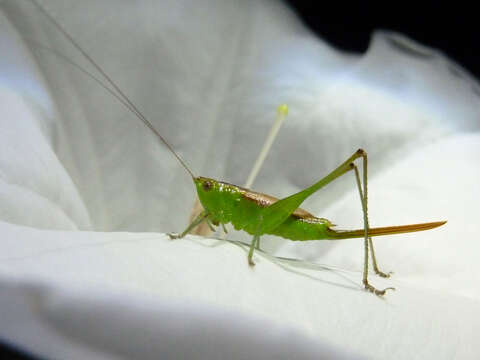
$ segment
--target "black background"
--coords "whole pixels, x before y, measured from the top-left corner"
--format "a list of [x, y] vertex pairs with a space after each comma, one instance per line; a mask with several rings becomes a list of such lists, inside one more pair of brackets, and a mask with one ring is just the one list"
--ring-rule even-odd
[[383, 1], [380, 5], [372, 2], [355, 2], [329, 1], [284, 0], [290, 7], [295, 10], [304, 23], [313, 31], [336, 48], [353, 52], [361, 53], [366, 51], [373, 30], [380, 29], [395, 31], [401, 33], [422, 44], [439, 50], [455, 61], [478, 79], [480, 79], [480, 18], [474, 19], [477, 13], [472, 4], [468, 6], [461, 2], [450, 1], [445, 5], [420, 1], [415, 3]]

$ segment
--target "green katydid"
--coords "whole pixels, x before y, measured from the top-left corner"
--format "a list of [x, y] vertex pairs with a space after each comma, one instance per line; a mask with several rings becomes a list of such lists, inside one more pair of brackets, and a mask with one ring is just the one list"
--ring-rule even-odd
[[[248, 255], [248, 262], [252, 267], [255, 248], [259, 248], [260, 237], [265, 234], [271, 234], [295, 241], [320, 240], [336, 240], [352, 238], [364, 238], [363, 284], [366, 290], [380, 296], [384, 295], [387, 290], [395, 290], [390, 287], [380, 290], [371, 285], [368, 280], [369, 258], [370, 255], [375, 273], [382, 277], [389, 277], [390, 275], [379, 270], [376, 259], [372, 240], [373, 236], [396, 234], [433, 229], [447, 223], [442, 221], [408, 225], [370, 228], [368, 217], [368, 174], [367, 170], [368, 160], [367, 153], [360, 148], [330, 173], [309, 187], [285, 198], [281, 199], [213, 179], [194, 175], [181, 157], [174, 151], [172, 147], [106, 73], [78, 44], [55, 19], [33, 0], [32, 1], [37, 7], [83, 56], [99, 71], [111, 88], [95, 79], [151, 130], [156, 137], [164, 144], [191, 177], [204, 210], [179, 234], [170, 234], [171, 239], [182, 238], [205, 220], [210, 226], [231, 223], [236, 230], [243, 230], [253, 236]], [[333, 225], [329, 220], [317, 217], [299, 207], [306, 199], [331, 182], [350, 171], [354, 174], [363, 214], [363, 229], [353, 230], [332, 230]], [[363, 180], [354, 161], [361, 158], [363, 166]]]

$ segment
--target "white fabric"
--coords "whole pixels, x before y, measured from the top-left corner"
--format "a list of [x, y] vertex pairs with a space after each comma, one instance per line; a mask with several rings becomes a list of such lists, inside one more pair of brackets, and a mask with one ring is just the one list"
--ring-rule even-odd
[[[375, 242], [379, 263], [384, 270], [396, 272], [388, 281], [371, 275], [371, 282], [378, 287], [397, 287], [382, 300], [362, 290], [363, 241], [293, 243], [276, 238], [261, 239], [266, 253], [257, 252], [255, 269], [247, 266], [245, 245], [191, 236], [172, 242], [164, 233], [184, 229], [194, 198], [194, 189], [184, 169], [135, 117], [87, 76], [61, 58], [66, 56], [93, 73], [92, 69], [29, 2], [3, 1], [0, 22], [0, 229], [2, 249], [0, 257], [0, 339], [47, 358], [92, 359], [308, 359], [329, 358], [422, 359], [475, 359], [480, 352], [480, 299], [478, 226], [480, 133], [480, 88], [478, 82], [441, 54], [393, 33], [377, 32], [364, 55], [341, 53], [308, 32], [284, 4], [273, 1], [199, 1], [83, 2], [46, 0], [42, 2], [131, 98], [197, 174], [242, 185], [273, 121], [277, 104], [287, 103], [291, 111], [253, 188], [282, 198], [317, 181], [361, 146], [369, 153], [369, 211], [372, 227], [448, 219], [448, 224], [433, 231], [379, 238]], [[347, 175], [313, 196], [302, 206], [344, 228], [361, 228], [362, 216], [353, 176]], [[244, 233], [229, 233], [229, 239], [250, 240]], [[304, 259], [300, 261], [280, 260], [268, 254]]]

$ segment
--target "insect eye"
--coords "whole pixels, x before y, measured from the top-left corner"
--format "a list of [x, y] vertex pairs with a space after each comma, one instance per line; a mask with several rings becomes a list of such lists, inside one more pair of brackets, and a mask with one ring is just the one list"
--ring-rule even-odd
[[211, 182], [209, 181], [205, 181], [202, 186], [204, 187], [202, 188], [206, 191], [207, 191], [211, 190], [212, 186]]

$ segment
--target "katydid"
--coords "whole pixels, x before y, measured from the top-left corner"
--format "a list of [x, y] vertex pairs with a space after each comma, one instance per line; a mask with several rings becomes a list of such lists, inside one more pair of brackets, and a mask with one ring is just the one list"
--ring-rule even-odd
[[[104, 78], [109, 85], [101, 84], [131, 112], [149, 128], [153, 133], [167, 148], [191, 177], [204, 210], [179, 234], [169, 234], [172, 239], [185, 237], [193, 228], [206, 221], [210, 226], [231, 223], [236, 230], [242, 230], [253, 236], [248, 255], [248, 262], [250, 266], [254, 265], [253, 257], [255, 249], [259, 247], [260, 236], [270, 234], [294, 241], [321, 240], [336, 240], [354, 238], [364, 238], [363, 284], [366, 290], [380, 296], [384, 295], [387, 290], [395, 290], [391, 287], [380, 290], [371, 285], [368, 280], [369, 258], [370, 255], [375, 273], [382, 277], [389, 277], [390, 275], [379, 270], [376, 259], [372, 240], [373, 236], [396, 234], [433, 229], [447, 223], [442, 221], [408, 225], [370, 228], [368, 217], [368, 174], [367, 170], [368, 160], [367, 154], [363, 149], [358, 150], [330, 173], [309, 187], [285, 198], [279, 199], [272, 196], [213, 179], [194, 175], [183, 159], [175, 152], [173, 148], [98, 64], [87, 54], [64, 28], [34, 0], [31, 0], [39, 9], [67, 39]], [[354, 174], [363, 214], [363, 228], [356, 230], [333, 230], [333, 225], [329, 220], [317, 217], [299, 207], [306, 199], [331, 182], [350, 171]], [[356, 159], [362, 159], [363, 174], [361, 179], [360, 173], [355, 163]]]

